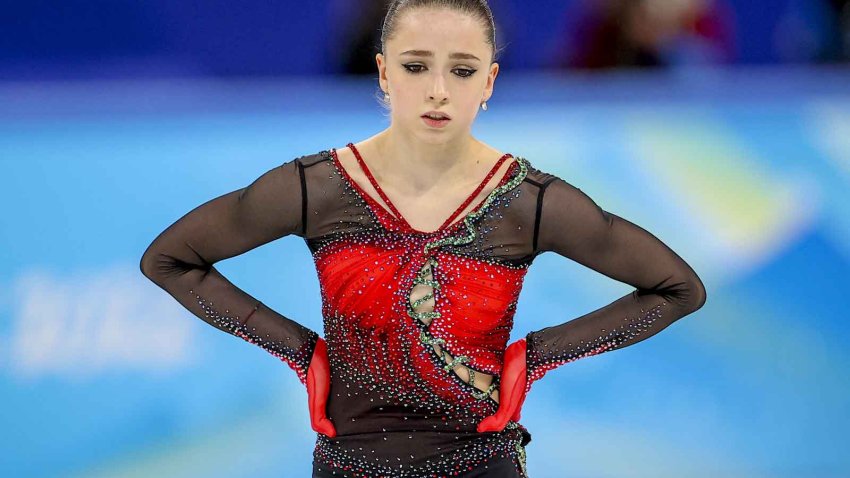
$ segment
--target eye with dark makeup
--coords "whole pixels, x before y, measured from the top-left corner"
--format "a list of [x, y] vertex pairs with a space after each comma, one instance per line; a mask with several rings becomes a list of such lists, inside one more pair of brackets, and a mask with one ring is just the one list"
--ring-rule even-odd
[[[425, 66], [420, 64], [404, 64], [403, 66], [408, 73], [413, 74], [418, 74], [422, 72], [421, 68], [425, 68]], [[458, 71], [465, 72], [465, 74], [455, 75], [461, 78], [469, 78], [478, 70], [472, 69], [459, 68], [452, 71]], [[419, 67], [421, 69], [415, 69]]]

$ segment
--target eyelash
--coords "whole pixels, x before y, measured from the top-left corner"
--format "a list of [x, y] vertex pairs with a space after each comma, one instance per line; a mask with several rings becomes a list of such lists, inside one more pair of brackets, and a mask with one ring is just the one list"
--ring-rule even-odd
[[[411, 68], [424, 68], [424, 65], [418, 64], [405, 64], [403, 66], [408, 73], [413, 74], [419, 74], [423, 70], [411, 70]], [[468, 78], [472, 76], [477, 70], [460, 68], [461, 69], [455, 69], [460, 71], [469, 72], [465, 75], [455, 75], [461, 78]]]

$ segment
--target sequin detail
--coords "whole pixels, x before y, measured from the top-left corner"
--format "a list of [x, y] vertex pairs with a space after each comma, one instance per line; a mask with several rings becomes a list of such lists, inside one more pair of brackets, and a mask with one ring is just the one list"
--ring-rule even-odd
[[419, 231], [368, 194], [346, 173], [334, 149], [293, 159], [270, 170], [245, 187], [213, 199], [191, 211], [157, 237], [139, 263], [143, 273], [207, 323], [261, 347], [291, 366], [302, 383], [319, 334], [268, 308], [227, 280], [212, 265], [292, 233], [303, 238], [313, 257], [321, 293], [323, 330], [330, 368], [330, 385], [326, 411], [338, 434], [332, 439], [318, 433], [313, 454], [315, 468], [342, 477], [461, 477], [469, 472], [486, 473], [490, 463], [514, 464], [518, 476], [527, 477], [525, 448], [532, 436], [519, 422], [510, 421], [500, 432], [477, 432], [480, 422], [498, 411], [498, 383], [524, 277], [536, 256], [549, 250], [637, 288], [634, 292], [583, 317], [526, 334], [530, 384], [551, 369], [576, 359], [612, 350], [643, 340], [703, 305], [706, 290], [688, 265], [647, 231], [600, 207], [578, 188], [518, 157], [484, 201], [454, 223], [509, 155], [502, 155], [478, 187], [435, 232]]
[[190, 294], [194, 295], [196, 301], [203, 309], [206, 321], [216, 326], [225, 328], [228, 332], [262, 348], [285, 363], [295, 371], [300, 382], [306, 385], [306, 375], [319, 335], [310, 329], [303, 328], [303, 335], [309, 338], [299, 348], [294, 348], [271, 339], [269, 335], [261, 336], [254, 327], [249, 326], [248, 322], [253, 314], [257, 312], [263, 304], [259, 303], [242, 319], [237, 315], [230, 315], [230, 310], [225, 310], [223, 314], [214, 308], [213, 302], [204, 299], [190, 290]]
[[[369, 478], [382, 476], [403, 477], [457, 477], [497, 457], [510, 457], [524, 477], [525, 447], [531, 436], [520, 424], [511, 422], [502, 432], [477, 433], [477, 423], [498, 410], [498, 403], [491, 394], [497, 392], [501, 356], [485, 360], [470, 353], [454, 353], [450, 343], [463, 350], [475, 350], [459, 339], [470, 318], [442, 314], [449, 310], [459, 310], [457, 301], [472, 293], [479, 294], [483, 305], [500, 308], [486, 312], [471, 308], [469, 312], [488, 317], [474, 337], [489, 336], [491, 349], [503, 353], [516, 296], [527, 267], [509, 267], [502, 263], [452, 255], [441, 250], [441, 246], [469, 244], [478, 234], [477, 222], [496, 202], [497, 198], [521, 184], [528, 169], [524, 158], [517, 158], [496, 186], [481, 203], [459, 221], [429, 233], [418, 232], [393, 218], [355, 183], [331, 152], [327, 160], [330, 173], [341, 180], [343, 203], [347, 211], [367, 211], [363, 224], [350, 229], [357, 232], [316, 240], [311, 248], [322, 288], [325, 335], [333, 375], [327, 413], [339, 432], [333, 440], [318, 434], [313, 462], [342, 476]], [[412, 448], [404, 442], [415, 439], [417, 444], [434, 443], [428, 454], [401, 451]], [[480, 285], [491, 284], [498, 288], [491, 291]], [[471, 279], [479, 288], [466, 289]]]
[[527, 371], [526, 394], [531, 388], [532, 383], [540, 379], [549, 371], [570, 362], [586, 357], [596, 355], [620, 347], [623, 343], [641, 336], [651, 329], [652, 324], [662, 317], [662, 312], [667, 303], [663, 301], [647, 311], [641, 310], [641, 314], [637, 317], [627, 317], [623, 319], [623, 324], [609, 332], [601, 328], [601, 335], [588, 342], [582, 339], [578, 343], [568, 342], [566, 347], [555, 353], [549, 352], [548, 345], [540, 331], [531, 332], [526, 335], [526, 359]]
[[[433, 319], [441, 316], [441, 312], [434, 310], [432, 304], [428, 310], [420, 311], [415, 310], [419, 305], [435, 297], [436, 292], [440, 290], [440, 283], [432, 278], [434, 270], [439, 264], [437, 258], [430, 251], [445, 245], [464, 245], [472, 242], [478, 233], [475, 223], [476, 219], [486, 213], [495, 198], [509, 190], [516, 188], [526, 177], [528, 168], [524, 158], [517, 158], [519, 173], [507, 183], [496, 187], [487, 197], [480, 206], [467, 215], [462, 221], [466, 229], [466, 234], [438, 238], [425, 243], [423, 252], [426, 256], [426, 263], [418, 272], [408, 293], [408, 315], [424, 325], [420, 335], [420, 341], [434, 351], [442, 362], [447, 362], [443, 369], [452, 373], [457, 365], [466, 364], [471, 360], [469, 356], [453, 354], [445, 348], [445, 340], [431, 335], [428, 326]], [[477, 400], [484, 400], [492, 397], [492, 392], [498, 389], [499, 382], [496, 378], [484, 391], [475, 386], [475, 370], [465, 365], [463, 369], [469, 374], [469, 382], [470, 392]], [[432, 288], [426, 294], [416, 300], [412, 300], [414, 287], [418, 285], [425, 285]]]

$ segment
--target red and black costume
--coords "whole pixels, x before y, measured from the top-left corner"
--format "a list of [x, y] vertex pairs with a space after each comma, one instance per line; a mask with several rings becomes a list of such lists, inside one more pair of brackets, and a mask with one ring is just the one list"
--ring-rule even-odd
[[[594, 312], [526, 335], [527, 390], [549, 370], [576, 359], [633, 344], [647, 338], [703, 305], [706, 293], [699, 278], [681, 258], [649, 232], [603, 209], [575, 186], [533, 167], [527, 159], [505, 154], [471, 195], [437, 231], [418, 231], [410, 225], [386, 197], [352, 143], [348, 145], [389, 210], [355, 183], [332, 149], [297, 158], [271, 169], [246, 187], [214, 199], [194, 209], [164, 231], [150, 246], [141, 264], [146, 274], [197, 316], [220, 329], [260, 346], [288, 364], [304, 384], [319, 334], [274, 311], [229, 282], [212, 265], [292, 233], [303, 238], [313, 256], [321, 288], [324, 334], [330, 366], [330, 389], [326, 414], [337, 430], [333, 438], [318, 433], [314, 454], [314, 476], [367, 477], [525, 476], [525, 446], [532, 438], [523, 425], [511, 420], [501, 432], [478, 433], [476, 425], [499, 408], [494, 398], [524, 276], [536, 256], [549, 250], [635, 287], [633, 292]], [[495, 188], [469, 214], [459, 217], [506, 160], [513, 160]], [[476, 380], [482, 373], [494, 376], [489, 387]]]

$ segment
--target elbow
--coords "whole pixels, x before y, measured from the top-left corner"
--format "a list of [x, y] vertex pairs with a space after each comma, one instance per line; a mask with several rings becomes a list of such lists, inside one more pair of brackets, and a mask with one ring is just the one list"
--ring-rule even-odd
[[162, 255], [159, 250], [156, 250], [152, 243], [145, 251], [140, 259], [139, 268], [143, 275], [152, 281], [156, 282], [158, 273], [163, 269], [157, 265]]
[[153, 275], [153, 268], [152, 264], [151, 255], [147, 250], [142, 256], [139, 263], [139, 268], [142, 274], [149, 279], [152, 279]]
[[204, 262], [200, 264], [190, 263], [171, 254], [170, 251], [157, 247], [151, 244], [142, 256], [139, 263], [139, 268], [142, 274], [156, 284], [162, 286], [173, 277], [177, 277], [193, 271], [201, 271], [205, 274], [209, 273], [212, 268], [212, 264]]
[[707, 297], [705, 286], [699, 278], [695, 276], [693, 280], [689, 282], [689, 293], [691, 308], [692, 308], [691, 312], [698, 310], [705, 304]]

